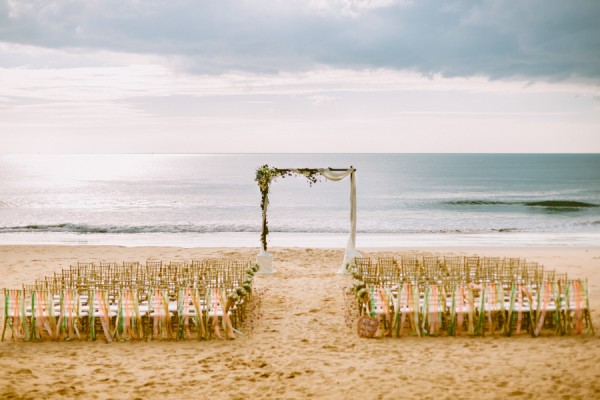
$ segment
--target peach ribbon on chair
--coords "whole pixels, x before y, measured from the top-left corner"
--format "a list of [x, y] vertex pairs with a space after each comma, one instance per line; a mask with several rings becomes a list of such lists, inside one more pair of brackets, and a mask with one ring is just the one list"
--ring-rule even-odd
[[24, 295], [22, 295], [23, 291], [14, 289], [7, 289], [5, 293], [5, 305], [7, 308], [5, 312], [5, 318], [10, 318], [10, 322], [9, 325], [11, 329], [12, 338], [18, 339], [27, 338], [27, 322], [25, 312]]
[[434, 284], [428, 288], [430, 296], [428, 306], [429, 310], [428, 314], [429, 324], [429, 335], [432, 335], [438, 331], [440, 321], [439, 320], [439, 291], [438, 286]]
[[[198, 330], [198, 339], [207, 338], [208, 333], [205, 329], [203, 312], [202, 305], [198, 297], [198, 291], [196, 291], [192, 297], [192, 301], [194, 306], [196, 310]], [[207, 317], [207, 323], [208, 321], [208, 315]]]
[[51, 295], [44, 291], [37, 291], [35, 297], [35, 310], [36, 326], [37, 332], [42, 336], [44, 328], [51, 337], [55, 337], [55, 330], [54, 319], [52, 315], [50, 310], [53, 309], [53, 305], [51, 304], [53, 300]]
[[220, 297], [219, 299], [218, 291], [214, 288], [211, 292], [211, 306], [213, 313], [213, 326], [214, 332], [217, 337], [221, 339], [223, 339], [223, 338], [220, 333], [218, 315], [218, 310], [221, 306]]
[[104, 296], [105, 292], [101, 290], [95, 290], [95, 301], [98, 307], [99, 316], [100, 320], [107, 342], [112, 342], [110, 330], [110, 320], [109, 311], [106, 304], [106, 300]]
[[124, 336], [125, 337], [130, 337], [134, 339], [138, 338], [136, 333], [133, 329], [133, 325], [136, 318], [134, 295], [132, 289], [124, 289], [121, 293], [121, 302], [120, 313], [119, 317], [121, 321], [121, 325], [120, 329]]
[[484, 312], [485, 310], [487, 314], [488, 326], [488, 332], [493, 335], [494, 329], [493, 320], [493, 316], [495, 313], [497, 308], [495, 304], [496, 285], [493, 283], [489, 283], [484, 287], [485, 291], [485, 307]]
[[541, 297], [541, 301], [538, 305], [538, 310], [541, 310], [536, 326], [534, 330], [534, 336], [538, 336], [540, 333], [544, 323], [545, 317], [547, 312], [547, 308], [550, 302], [550, 292], [551, 288], [550, 286], [550, 282], [544, 282], [541, 287], [543, 290], [543, 295], [539, 297]]
[[183, 303], [182, 306], [182, 311], [184, 330], [183, 329], [184, 334], [184, 338], [189, 339], [191, 336], [190, 323], [190, 304], [192, 300], [191, 288], [183, 288], [182, 299]]
[[235, 339], [236, 338], [231, 321], [228, 314], [229, 309], [227, 308], [227, 304], [226, 300], [220, 292], [217, 292], [219, 299], [221, 305], [226, 304], [226, 306], [222, 308], [223, 318], [222, 316], [223, 323], [223, 327], [225, 331], [227, 338], [231, 339]]
[[414, 328], [418, 336], [421, 337], [422, 333], [421, 329], [419, 325], [419, 317], [420, 295], [420, 290], [418, 284], [413, 283], [412, 288], [413, 314], [413, 318]]
[[410, 291], [410, 287], [408, 283], [405, 283], [399, 286], [399, 291], [401, 287], [402, 288], [400, 293], [398, 294], [399, 298], [398, 302], [399, 302], [400, 311], [401, 315], [399, 329], [397, 335], [402, 333], [407, 314], [409, 314], [412, 310], [409, 304], [411, 297], [409, 293]]
[[156, 289], [153, 294], [152, 303], [154, 316], [153, 329], [153, 333], [155, 337], [161, 336], [162, 338], [166, 337], [169, 338], [173, 337], [173, 333], [172, 328], [170, 314], [168, 307], [168, 300], [162, 290]]
[[521, 329], [522, 321], [523, 299], [523, 297], [522, 284], [518, 284], [517, 297], [517, 304], [518, 308], [517, 315], [517, 324], [515, 332], [517, 334], [519, 334]]
[[477, 289], [481, 291], [482, 285], [471, 283], [466, 286], [467, 291], [467, 295], [465, 298], [469, 306], [468, 313], [469, 311], [468, 332], [471, 335], [475, 334], [475, 312], [476, 308], [475, 299], [475, 290]]
[[581, 306], [583, 297], [581, 280], [573, 280], [572, 283], [573, 297], [575, 305], [574, 306], [574, 311], [576, 334], [582, 334], [583, 330], [583, 310]]
[[75, 324], [75, 319], [77, 315], [75, 308], [76, 304], [78, 307], [78, 301], [73, 291], [69, 289], [65, 289], [61, 294], [61, 300], [60, 313], [57, 324], [55, 334], [55, 338], [58, 339], [61, 337], [61, 333], [65, 330], [67, 330], [67, 335], [68, 339], [72, 339], [74, 330], [76, 333], [78, 338], [80, 339], [79, 332]]
[[457, 287], [458, 301], [458, 310], [456, 320], [456, 334], [458, 335], [461, 333], [463, 324], [464, 316], [464, 311], [465, 295], [464, 291], [465, 287], [462, 284]]

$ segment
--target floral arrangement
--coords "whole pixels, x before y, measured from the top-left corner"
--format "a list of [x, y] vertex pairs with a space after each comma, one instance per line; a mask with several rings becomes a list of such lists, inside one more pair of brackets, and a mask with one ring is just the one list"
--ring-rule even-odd
[[228, 296], [227, 306], [226, 309], [228, 309], [232, 306], [236, 304], [240, 301], [244, 299], [244, 297], [252, 294], [253, 289], [252, 284], [255, 273], [261, 268], [258, 264], [254, 264], [253, 266], [246, 270], [246, 274], [242, 285], [234, 289]]
[[266, 210], [269, 203], [268, 197], [270, 186], [270, 184], [278, 178], [284, 178], [288, 176], [304, 176], [308, 180], [310, 185], [311, 185], [319, 181], [320, 173], [318, 169], [301, 168], [299, 169], [278, 169], [265, 164], [257, 169], [255, 181], [258, 183], [261, 194], [261, 208], [263, 215], [263, 220], [261, 238], [261, 242], [264, 250], [266, 251], [267, 247], [267, 236], [269, 232], [267, 222]]

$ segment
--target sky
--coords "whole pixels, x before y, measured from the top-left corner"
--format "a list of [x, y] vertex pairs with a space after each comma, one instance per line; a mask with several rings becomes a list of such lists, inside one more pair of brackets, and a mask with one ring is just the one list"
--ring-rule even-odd
[[480, 1], [358, 0], [0, 0], [0, 153], [136, 153], [355, 152], [600, 152], [600, 2], [596, 0], [484, 0]]

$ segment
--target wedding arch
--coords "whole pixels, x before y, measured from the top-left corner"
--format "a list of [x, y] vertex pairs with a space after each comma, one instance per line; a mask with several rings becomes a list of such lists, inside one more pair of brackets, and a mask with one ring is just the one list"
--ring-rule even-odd
[[[285, 169], [275, 168], [266, 164], [256, 169], [256, 182], [258, 183], [261, 194], [262, 223], [261, 242], [261, 252], [257, 258], [257, 262], [261, 265], [261, 261], [270, 263], [272, 259], [267, 250], [267, 236], [269, 232], [267, 221], [267, 209], [269, 202], [269, 192], [271, 183], [278, 178], [284, 178], [288, 176], [304, 176], [309, 182], [311, 186], [318, 181], [321, 176], [328, 180], [339, 181], [350, 175], [350, 231], [342, 265], [338, 273], [347, 273], [346, 267], [356, 257], [360, 257], [360, 253], [356, 251], [356, 186], [355, 175], [356, 169], [351, 166], [348, 168], [311, 168]], [[270, 264], [265, 268], [260, 268], [265, 272], [274, 272]]]

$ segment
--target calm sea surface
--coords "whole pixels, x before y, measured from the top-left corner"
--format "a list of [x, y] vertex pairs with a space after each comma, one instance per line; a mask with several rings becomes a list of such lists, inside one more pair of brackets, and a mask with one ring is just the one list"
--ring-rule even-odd
[[[261, 221], [260, 194], [254, 178], [256, 168], [266, 163], [276, 167], [357, 167], [358, 247], [452, 245], [555, 245], [578, 246], [600, 245], [600, 155], [376, 154], [274, 154], [225, 155], [0, 155], [0, 244], [26, 244], [33, 243], [208, 246], [258, 246]], [[345, 247], [349, 225], [349, 180], [330, 182], [324, 180], [310, 187], [305, 178], [284, 178], [272, 184], [269, 213], [270, 245], [281, 246]]]

